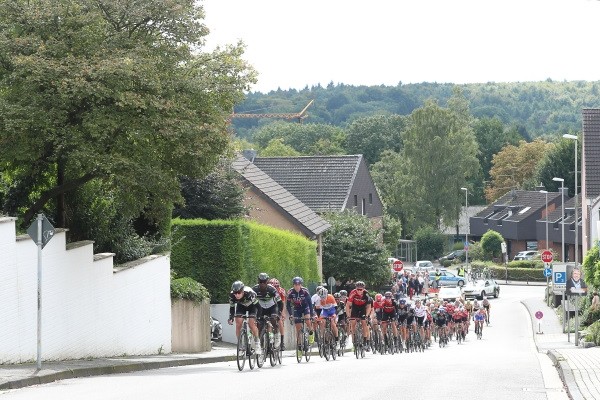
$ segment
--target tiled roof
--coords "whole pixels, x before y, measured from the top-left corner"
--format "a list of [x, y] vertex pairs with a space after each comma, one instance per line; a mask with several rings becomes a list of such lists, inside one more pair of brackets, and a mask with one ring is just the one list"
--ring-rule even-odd
[[[569, 224], [573, 224], [575, 219], [574, 216], [574, 211], [575, 199], [574, 197], [565, 201], [565, 210], [566, 218], [564, 219], [564, 223]], [[553, 212], [548, 214], [548, 222], [553, 223], [560, 222], [562, 210], [559, 204]], [[581, 203], [582, 198], [578, 195], [578, 204], [579, 202], [578, 215], [579, 225], [581, 225], [582, 216]], [[544, 222], [546, 218], [538, 220]]]
[[256, 157], [253, 163], [314, 211], [342, 210], [345, 205], [357, 171], [363, 155], [345, 155], [342, 156], [269, 157]]
[[585, 166], [585, 177], [584, 175], [586, 190], [586, 197], [593, 198], [600, 196], [600, 109], [583, 109], [583, 143]]
[[281, 208], [313, 234], [317, 235], [329, 229], [331, 225], [276, 182], [268, 175], [244, 157], [240, 156], [233, 161], [232, 165], [235, 170], [243, 176], [243, 178], [276, 203]]
[[[475, 217], [493, 220], [497, 220], [520, 221], [525, 219], [533, 214], [537, 213], [546, 206], [546, 194], [538, 191], [533, 191], [515, 190], [507, 193], [491, 205], [487, 207], [476, 215]], [[548, 192], [548, 203], [553, 201], [562, 194], [557, 192]]]

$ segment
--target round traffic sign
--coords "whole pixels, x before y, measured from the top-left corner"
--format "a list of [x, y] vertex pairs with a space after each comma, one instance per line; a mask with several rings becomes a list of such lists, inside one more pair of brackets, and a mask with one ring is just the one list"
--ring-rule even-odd
[[538, 320], [543, 318], [543, 314], [542, 311], [537, 311], [535, 314], [535, 316]]
[[541, 260], [545, 263], [551, 263], [553, 260], [553, 256], [551, 251], [547, 250], [541, 253]]
[[403, 264], [401, 260], [397, 260], [393, 262], [393, 268], [395, 272], [399, 272], [402, 271], [403, 268]]

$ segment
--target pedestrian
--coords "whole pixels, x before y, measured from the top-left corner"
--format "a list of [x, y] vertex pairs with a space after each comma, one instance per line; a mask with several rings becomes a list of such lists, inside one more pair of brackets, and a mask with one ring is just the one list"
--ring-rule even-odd
[[429, 272], [426, 271], [424, 275], [423, 289], [423, 293], [427, 298], [429, 291], [429, 285], [430, 279]]
[[460, 265], [458, 268], [457, 272], [457, 276], [465, 278], [465, 269], [463, 265]]
[[590, 308], [591, 311], [595, 311], [600, 310], [600, 298], [597, 291], [594, 291]]

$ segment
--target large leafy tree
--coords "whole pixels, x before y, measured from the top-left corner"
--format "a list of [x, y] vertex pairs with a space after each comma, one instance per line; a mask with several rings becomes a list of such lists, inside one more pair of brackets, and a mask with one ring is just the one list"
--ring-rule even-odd
[[[537, 170], [535, 174], [535, 182], [542, 182], [547, 191], [557, 191], [561, 186], [560, 182], [553, 181], [553, 177], [564, 178], [564, 187], [568, 188], [569, 196], [574, 196], [575, 178], [574, 173], [575, 159], [574, 148], [575, 144], [573, 140], [565, 139], [561, 139], [554, 143], [555, 145], [542, 155], [541, 160], [537, 165]], [[578, 146], [578, 172], [581, 172], [581, 148]], [[578, 183], [581, 184], [580, 180]]]
[[350, 124], [346, 131], [346, 140], [345, 147], [348, 154], [362, 154], [371, 165], [379, 161], [384, 150], [390, 150], [396, 152], [400, 152], [402, 145], [401, 133], [405, 129], [407, 117], [398, 115], [377, 115], [377, 116], [361, 118], [356, 120]]
[[545, 153], [551, 150], [554, 145], [541, 140], [536, 140], [529, 143], [521, 140], [517, 146], [511, 145], [507, 145], [498, 153], [493, 158], [492, 163], [493, 165], [490, 171], [491, 180], [490, 184], [486, 188], [486, 198], [490, 203], [503, 195], [511, 189], [531, 189], [539, 182], [535, 182], [535, 172]]
[[323, 244], [323, 272], [326, 277], [333, 277], [341, 282], [343, 287], [348, 281], [362, 280], [371, 285], [378, 285], [386, 282], [390, 277], [389, 268], [387, 264], [387, 253], [385, 247], [379, 240], [380, 232], [374, 228], [368, 218], [349, 210], [339, 213], [331, 213], [324, 216], [332, 226], [324, 235]]
[[292, 148], [296, 151], [304, 155], [320, 155], [345, 154], [343, 147], [345, 136], [345, 132], [341, 128], [323, 124], [303, 124], [281, 121], [275, 121], [258, 129], [253, 136], [253, 142], [257, 144], [260, 150], [266, 148], [273, 139], [281, 139], [282, 143]]
[[93, 180], [102, 181], [103, 193], [119, 197], [120, 213], [134, 217], [143, 211], [150, 218], [164, 213], [164, 206], [180, 199], [178, 176], [201, 177], [210, 171], [227, 147], [229, 140], [224, 117], [243, 96], [243, 92], [254, 79], [254, 72], [241, 58], [244, 47], [240, 44], [202, 53], [203, 41], [209, 30], [202, 24], [203, 10], [192, 0], [148, 0], [136, 2], [116, 0], [6, 0], [0, 3], [0, 163], [6, 171], [4, 178], [8, 186], [4, 204], [5, 211], [20, 214], [26, 224], [37, 211], [55, 209], [57, 226], [67, 226], [64, 197]]

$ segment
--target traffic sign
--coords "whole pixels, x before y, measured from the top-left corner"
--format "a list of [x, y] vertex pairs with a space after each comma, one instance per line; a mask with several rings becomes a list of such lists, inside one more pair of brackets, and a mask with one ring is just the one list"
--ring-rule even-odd
[[[42, 240], [41, 247], [44, 248], [47, 243], [51, 240], [55, 233], [55, 229], [45, 216], [45, 215], [41, 214], [42, 220], [41, 228], [42, 232], [41, 238]], [[38, 221], [36, 218], [27, 230], [27, 232], [36, 244], [38, 243]]]
[[551, 268], [547, 268], [545, 269], [544, 270], [544, 277], [545, 277], [549, 278], [548, 277], [552, 276], [552, 270]]
[[541, 253], [541, 260], [546, 263], [551, 263], [553, 260], [553, 256], [551, 251], [547, 250]]
[[558, 271], [554, 273], [554, 283], [557, 284], [566, 284], [566, 272], [558, 272]]
[[543, 318], [543, 312], [541, 311], [537, 311], [535, 314], [535, 316], [538, 320]]
[[554, 290], [560, 291], [564, 291], [566, 288], [567, 273], [566, 272], [566, 265], [562, 264], [554, 263], [552, 270], [552, 278], [553, 282]]
[[401, 260], [397, 260], [393, 262], [393, 268], [395, 272], [399, 272], [402, 271], [403, 268], [403, 264]]

